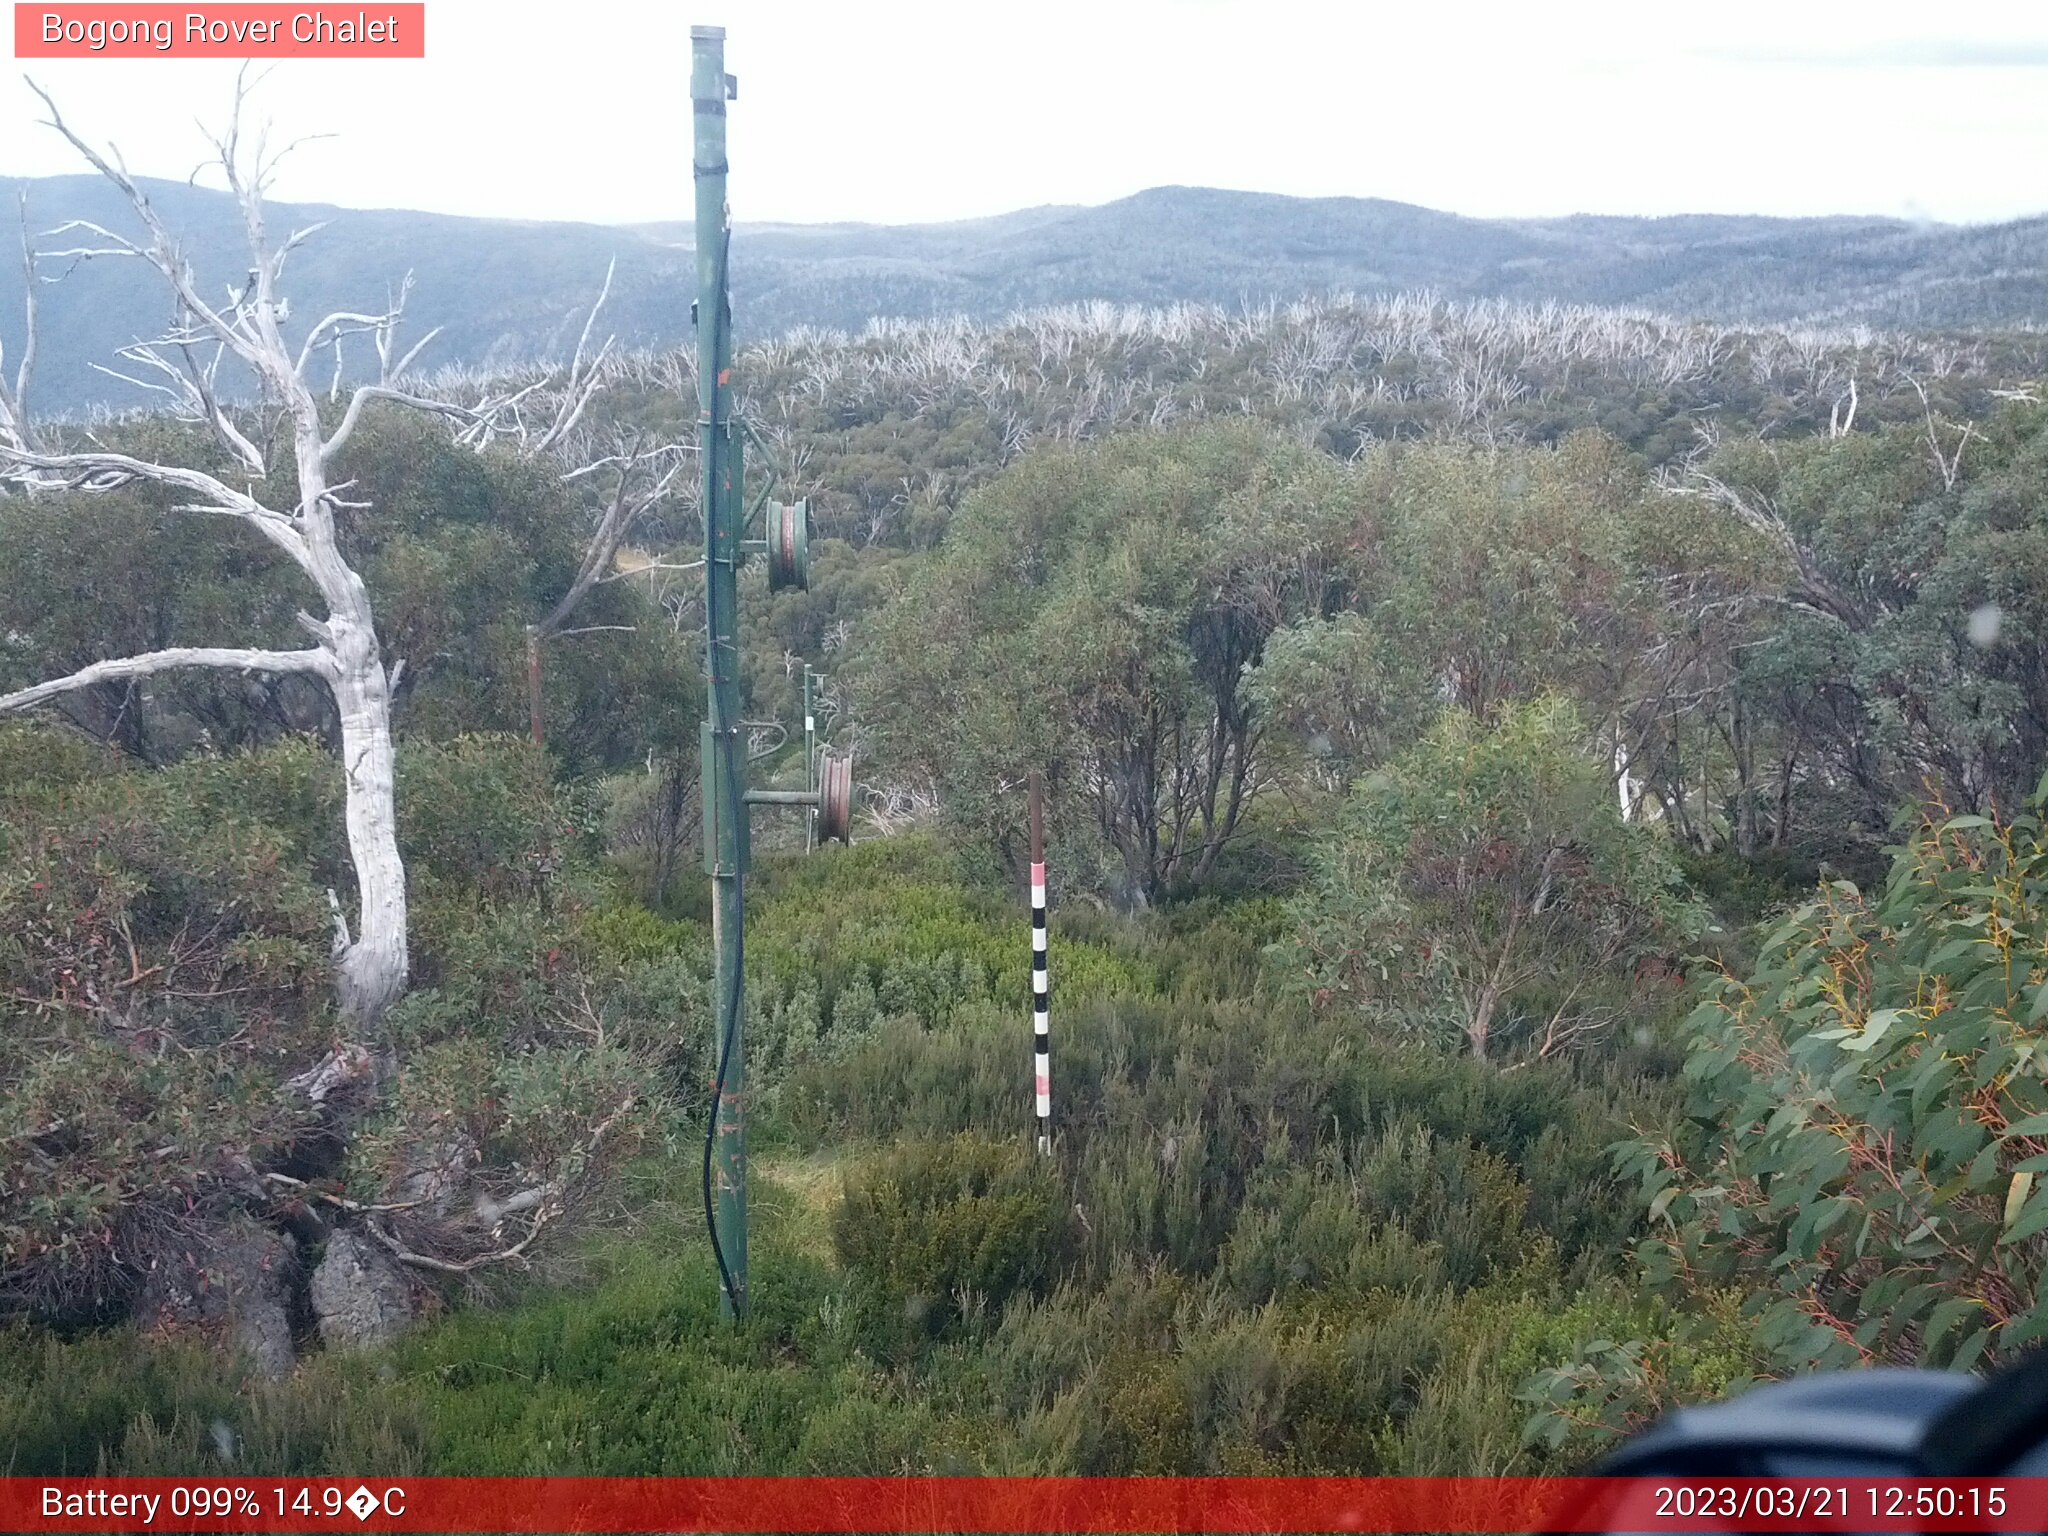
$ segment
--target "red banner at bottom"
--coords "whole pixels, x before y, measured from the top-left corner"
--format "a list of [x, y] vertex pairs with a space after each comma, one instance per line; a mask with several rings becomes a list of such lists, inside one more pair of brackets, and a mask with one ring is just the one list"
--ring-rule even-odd
[[1063, 1533], [1921, 1531], [2048, 1531], [2048, 1479], [1148, 1478], [1007, 1477], [116, 1479], [0, 1477], [0, 1528], [8, 1531], [239, 1532], [972, 1532]]

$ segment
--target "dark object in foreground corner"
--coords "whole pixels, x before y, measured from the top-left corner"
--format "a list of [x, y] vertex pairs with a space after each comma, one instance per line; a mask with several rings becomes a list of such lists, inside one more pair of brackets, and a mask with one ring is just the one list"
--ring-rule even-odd
[[1612, 1475], [1647, 1476], [1819, 1477], [1835, 1475], [1908, 1476], [1928, 1472], [1920, 1457], [1931, 1427], [1977, 1395], [1984, 1386], [1965, 1374], [1912, 1369], [1877, 1369], [1812, 1376], [1762, 1386], [1728, 1401], [1675, 1410], [1609, 1455], [1598, 1470]]
[[1676, 1410], [1625, 1443], [1604, 1460], [1598, 1471], [1614, 1476], [1735, 1477], [1919, 1476], [1946, 1477], [2048, 1475], [2048, 1351], [2034, 1353], [1989, 1379], [1926, 1369], [1874, 1369], [1808, 1377], [1763, 1386], [1728, 1402]]
[[[1937, 1479], [2048, 1476], [2048, 1351], [2038, 1351], [1989, 1379], [1928, 1369], [1883, 1368], [1816, 1375], [1762, 1386], [1729, 1401], [1676, 1410], [1626, 1441], [1594, 1469], [1602, 1476], [1635, 1478], [1736, 1479]], [[1573, 1512], [1581, 1527], [1607, 1529], [1606, 1521], [1627, 1522], [1627, 1516], [1581, 1508]]]

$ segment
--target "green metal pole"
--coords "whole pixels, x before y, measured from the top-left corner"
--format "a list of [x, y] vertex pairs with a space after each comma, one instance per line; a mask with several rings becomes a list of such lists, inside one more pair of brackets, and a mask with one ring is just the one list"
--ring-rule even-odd
[[737, 575], [741, 552], [743, 490], [731, 411], [731, 323], [727, 275], [729, 232], [726, 183], [726, 105], [734, 86], [724, 70], [722, 27], [693, 27], [691, 93], [693, 103], [699, 420], [706, 560], [708, 708], [705, 769], [707, 854], [712, 869], [716, 994], [713, 1127], [707, 1149], [707, 1196], [727, 1318], [744, 1318], [747, 1305], [747, 1265], [744, 1053], [741, 1036], [743, 959], [743, 877], [746, 847], [745, 758], [740, 746]]

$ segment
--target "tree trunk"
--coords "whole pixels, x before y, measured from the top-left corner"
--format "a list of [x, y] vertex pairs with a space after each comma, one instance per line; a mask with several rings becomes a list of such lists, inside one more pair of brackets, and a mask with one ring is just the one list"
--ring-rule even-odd
[[1771, 837], [1771, 847], [1782, 850], [1787, 844], [1791, 822], [1795, 754], [1787, 753], [1781, 763], [1775, 813]]
[[345, 821], [358, 890], [358, 919], [352, 943], [344, 938], [338, 958], [338, 994], [343, 1016], [360, 1025], [372, 1027], [404, 989], [409, 969], [405, 880], [396, 827], [394, 753], [391, 730], [389, 682], [365, 602], [359, 619], [331, 618], [337, 674], [332, 684], [341, 720], [342, 754], [346, 786]]
[[661, 782], [658, 788], [652, 879], [652, 902], [658, 908], [662, 906], [674, 874], [683, 839], [682, 834], [686, 796], [687, 778], [682, 757], [678, 754], [664, 759]]
[[1709, 731], [1702, 731], [1699, 770], [1701, 802], [1699, 817], [1696, 826], [1698, 852], [1709, 855], [1715, 851], [1716, 843], [1713, 821], [1714, 794], [1713, 773], [1711, 763], [1713, 734]]
[[1465, 1030], [1475, 1060], [1485, 1061], [1488, 1056], [1491, 1017], [1497, 1005], [1498, 993], [1494, 985], [1490, 982], [1482, 990], [1477, 1006], [1470, 1014]]
[[1737, 854], [1746, 861], [1753, 859], [1757, 848], [1758, 810], [1752, 744], [1749, 729], [1748, 714], [1739, 684], [1731, 692], [1729, 737], [1737, 780], [1737, 792], [1735, 836]]

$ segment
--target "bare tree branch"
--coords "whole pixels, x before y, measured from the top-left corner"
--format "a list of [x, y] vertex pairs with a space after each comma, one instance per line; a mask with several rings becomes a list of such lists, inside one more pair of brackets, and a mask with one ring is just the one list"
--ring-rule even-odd
[[1944, 448], [1937, 426], [1935, 413], [1926, 390], [1918, 378], [1908, 371], [1901, 374], [1915, 391], [1922, 405], [1931, 458], [1941, 476], [1946, 490], [1953, 491], [1959, 477], [1962, 457], [1969, 442], [1980, 435], [1974, 427], [1967, 423], [1956, 425], [1957, 438], [1952, 451]]
[[319, 450], [322, 464], [331, 462], [355, 431], [364, 406], [372, 400], [387, 400], [470, 425], [479, 418], [477, 410], [378, 384], [361, 386], [353, 394], [342, 421]]
[[[493, 1217], [500, 1227], [507, 1216], [529, 1213], [525, 1233], [509, 1245], [457, 1261], [414, 1251], [388, 1224], [373, 1219], [365, 1223], [374, 1237], [399, 1261], [418, 1268], [451, 1275], [467, 1274], [488, 1266], [521, 1260], [549, 1224], [570, 1211], [582, 1173], [589, 1168], [600, 1146], [615, 1124], [639, 1103], [637, 1094], [629, 1094], [596, 1124], [567, 1160], [570, 1169], [560, 1176], [479, 1209], [479, 1214]], [[394, 1210], [398, 1207], [357, 1206], [363, 1212]]]
[[1745, 493], [1701, 469], [1689, 470], [1685, 484], [1676, 488], [1680, 494], [1700, 495], [1729, 511], [1749, 527], [1769, 538], [1791, 561], [1797, 580], [1797, 603], [1803, 607], [1858, 630], [1868, 622], [1863, 606], [1834, 584], [1810, 549], [1798, 538], [1774, 503], [1762, 495]]
[[324, 342], [328, 340], [330, 331], [340, 332], [346, 326], [346, 334], [364, 334], [373, 332], [389, 318], [389, 314], [376, 315], [352, 311], [338, 311], [325, 316], [308, 333], [297, 356], [295, 370], [303, 377], [310, 360]]
[[[560, 632], [594, 586], [601, 582], [612, 565], [621, 543], [639, 519], [666, 496], [687, 461], [683, 455], [666, 448], [643, 452], [635, 439], [615, 458], [619, 464], [618, 478], [612, 497], [586, 550], [575, 579], [555, 609], [536, 627], [536, 637], [543, 640]], [[643, 466], [660, 470], [651, 483], [640, 484]], [[662, 458], [668, 459], [667, 468], [659, 468]]]
[[615, 256], [608, 265], [606, 276], [584, 325], [571, 360], [569, 373], [555, 419], [530, 450], [536, 455], [545, 453], [559, 445], [578, 421], [602, 381], [602, 364], [610, 352], [615, 338], [609, 336], [592, 362], [587, 375], [582, 373], [585, 349], [598, 316], [608, 297], [616, 266]]
[[296, 673], [332, 677], [333, 663], [328, 652], [318, 649], [287, 652], [256, 649], [222, 648], [174, 648], [94, 663], [73, 673], [0, 696], [0, 712], [26, 708], [63, 694], [77, 691], [106, 682], [153, 675], [177, 669], [196, 667], [277, 674]]
[[[169, 282], [180, 307], [264, 378], [274, 374], [277, 359], [262, 346], [263, 337], [248, 308], [248, 289], [235, 296], [226, 314], [205, 301], [197, 290], [196, 279], [179, 243], [124, 166], [97, 151], [65, 122], [52, 97], [31, 78], [27, 83], [50, 112], [45, 124], [60, 133], [93, 167], [121, 190], [149, 233], [151, 243], [145, 248], [93, 225], [75, 224], [116, 242], [116, 248], [148, 260]], [[245, 90], [238, 80], [234, 114], [238, 121]], [[230, 181], [238, 196], [243, 192], [238, 178], [231, 170]], [[239, 129], [231, 130], [228, 142], [232, 145]], [[259, 267], [259, 275], [269, 264], [267, 259]]]
[[205, 499], [178, 509], [234, 516], [247, 521], [303, 566], [309, 554], [298, 519], [265, 506], [248, 493], [236, 490], [204, 471], [146, 461], [119, 452], [98, 450], [64, 453], [37, 453], [0, 442], [0, 464], [8, 467], [13, 478], [36, 490], [110, 491], [137, 482], [165, 485]]

